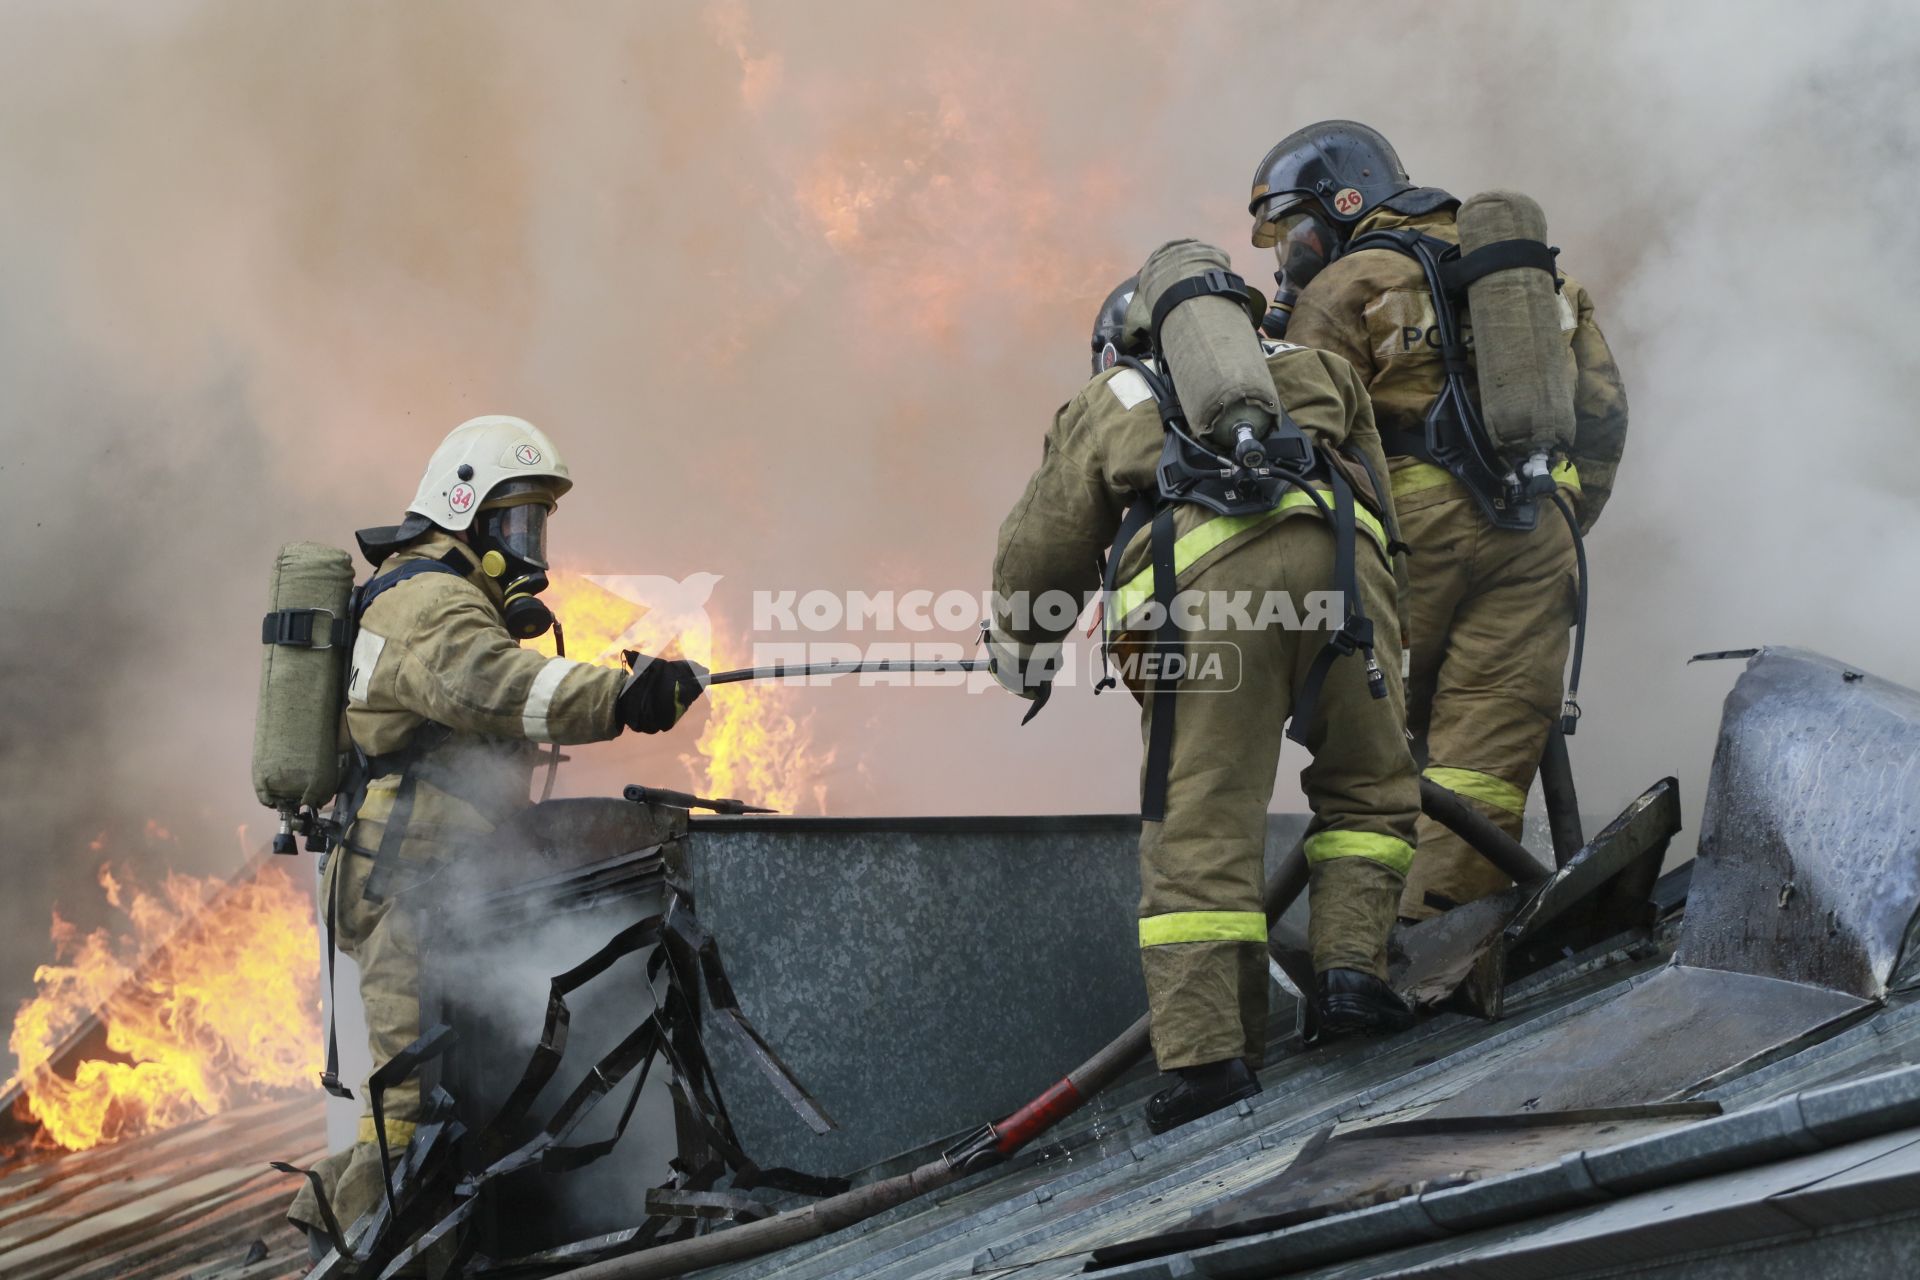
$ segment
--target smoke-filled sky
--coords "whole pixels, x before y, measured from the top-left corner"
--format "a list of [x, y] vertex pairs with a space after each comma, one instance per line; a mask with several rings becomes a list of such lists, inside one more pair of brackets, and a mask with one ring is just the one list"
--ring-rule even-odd
[[[247, 781], [260, 614], [272, 550], [294, 537], [348, 544], [354, 527], [396, 519], [443, 432], [477, 412], [517, 412], [550, 430], [579, 480], [553, 527], [563, 563], [607, 573], [720, 574], [719, 613], [744, 628], [754, 589], [984, 588], [997, 525], [1031, 470], [1052, 411], [1085, 377], [1087, 328], [1100, 297], [1162, 240], [1190, 234], [1224, 245], [1259, 283], [1273, 264], [1247, 245], [1244, 203], [1252, 168], [1278, 136], [1317, 117], [1357, 116], [1393, 137], [1416, 180], [1456, 191], [1519, 187], [1542, 201], [1565, 266], [1589, 285], [1629, 385], [1634, 427], [1616, 495], [1593, 540], [1594, 616], [1576, 764], [1587, 810], [1611, 812], [1662, 773], [1677, 772], [1696, 807], [1732, 666], [1685, 668], [1691, 652], [1766, 642], [1820, 646], [1888, 677], [1919, 685], [1914, 413], [1920, 363], [1905, 315], [1920, 277], [1903, 237], [1920, 202], [1920, 20], [1907, 4], [1586, 0], [1553, 4], [797, 4], [215, 3], [14, 0], [0, 15], [0, 501], [9, 590], [0, 606], [0, 786], [9, 886], [0, 998], [20, 994], [54, 903], [85, 921], [99, 857], [229, 871], [268, 828]], [[934, 689], [796, 689], [789, 698], [824, 752], [826, 807], [843, 813], [1121, 811], [1134, 806], [1138, 746], [1131, 703], [1081, 686], [1024, 730], [1010, 700]], [[575, 787], [684, 779], [694, 724], [663, 741], [582, 749]], [[1289, 757], [1276, 807], [1298, 805]]]

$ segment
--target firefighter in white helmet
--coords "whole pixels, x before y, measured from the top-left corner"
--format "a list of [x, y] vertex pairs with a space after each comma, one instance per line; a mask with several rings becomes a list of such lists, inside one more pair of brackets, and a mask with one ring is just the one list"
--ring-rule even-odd
[[[449, 865], [468, 844], [529, 803], [532, 772], [544, 745], [610, 740], [626, 729], [652, 733], [670, 729], [702, 693], [704, 669], [688, 661], [640, 658], [632, 674], [521, 648], [553, 623], [538, 593], [547, 586], [547, 519], [573, 482], [550, 438], [526, 420], [493, 414], [455, 427], [435, 453], [401, 524], [358, 531], [357, 541], [376, 573], [354, 596], [358, 625], [347, 682], [346, 726], [359, 767], [345, 804], [343, 840], [326, 865], [323, 885], [339, 949], [356, 960], [374, 1064], [387, 1062], [420, 1035], [416, 921], [393, 897]], [[329, 1158], [319, 1170], [343, 1231], [382, 1200], [379, 1137], [369, 1108], [353, 1148]], [[420, 1115], [419, 1085], [412, 1080], [384, 1093], [383, 1127], [390, 1162], [405, 1149]], [[297, 1196], [288, 1217], [314, 1234], [324, 1230], [311, 1185]]]

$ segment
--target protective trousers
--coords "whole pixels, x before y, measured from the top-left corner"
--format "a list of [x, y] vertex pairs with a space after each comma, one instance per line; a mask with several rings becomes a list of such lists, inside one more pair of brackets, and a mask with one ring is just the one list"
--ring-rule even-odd
[[[1393, 484], [1402, 537], [1411, 547], [1407, 604], [1411, 646], [1407, 720], [1427, 777], [1463, 796], [1511, 835], [1520, 835], [1527, 797], [1552, 724], [1560, 712], [1576, 592], [1576, 563], [1571, 534], [1557, 509], [1543, 504], [1535, 530], [1503, 531], [1489, 526], [1461, 485], [1437, 468], [1417, 463], [1394, 470]], [[1423, 816], [1400, 913], [1418, 920], [1500, 890], [1512, 882], [1451, 831]]]
[[[414, 910], [388, 896], [372, 901], [363, 892], [375, 859], [338, 848], [329, 859], [321, 890], [335, 902], [336, 946], [356, 962], [372, 1060], [376, 1068], [410, 1045], [420, 1034], [418, 926]], [[318, 1167], [341, 1229], [351, 1234], [355, 1221], [383, 1201], [382, 1168], [369, 1095], [363, 1081], [358, 1091], [364, 1108], [354, 1147], [331, 1156]], [[399, 1162], [420, 1117], [421, 1095], [418, 1079], [411, 1079], [383, 1092], [382, 1109], [390, 1159]], [[289, 1219], [317, 1230], [323, 1227], [310, 1184], [304, 1184], [288, 1213]], [[377, 847], [381, 827], [364, 821], [353, 828], [353, 843], [363, 848]], [[388, 877], [389, 888], [396, 891], [417, 879], [404, 873]], [[389, 797], [369, 796], [368, 809]], [[402, 846], [409, 855], [419, 846], [410, 840]]]
[[[1163, 1070], [1244, 1056], [1256, 1067], [1264, 1056], [1267, 1007], [1267, 924], [1262, 904], [1266, 819], [1287, 720], [1310, 667], [1330, 636], [1328, 627], [1246, 626], [1229, 606], [1236, 601], [1257, 623], [1270, 592], [1284, 593], [1304, 621], [1313, 621], [1311, 605], [1333, 582], [1333, 537], [1323, 520], [1287, 519], [1198, 573], [1181, 594], [1197, 607], [1182, 621], [1184, 650], [1196, 667], [1178, 686], [1164, 821], [1142, 824], [1139, 929], [1155, 1056]], [[1300, 775], [1310, 808], [1310, 943], [1316, 970], [1345, 966], [1385, 977], [1385, 944], [1410, 859], [1418, 805], [1418, 778], [1405, 735], [1393, 578], [1381, 555], [1362, 533], [1357, 559], [1364, 607], [1376, 624], [1379, 661], [1388, 678], [1388, 698], [1371, 698], [1360, 656], [1343, 656], [1330, 666], [1306, 740], [1313, 759]], [[1152, 696], [1143, 711], [1143, 739], [1151, 732]]]

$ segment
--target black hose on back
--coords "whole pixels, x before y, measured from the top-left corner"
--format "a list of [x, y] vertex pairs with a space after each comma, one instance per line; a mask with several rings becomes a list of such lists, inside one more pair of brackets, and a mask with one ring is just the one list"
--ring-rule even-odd
[[1582, 668], [1589, 596], [1588, 564], [1582, 534], [1573, 511], [1563, 496], [1556, 490], [1550, 498], [1567, 522], [1575, 546], [1578, 577], [1573, 655], [1560, 723], [1561, 734], [1571, 737], [1575, 732], [1582, 711], [1577, 700]]

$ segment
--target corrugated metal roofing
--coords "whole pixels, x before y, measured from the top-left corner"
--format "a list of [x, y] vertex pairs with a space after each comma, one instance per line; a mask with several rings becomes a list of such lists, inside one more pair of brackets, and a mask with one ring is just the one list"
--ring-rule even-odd
[[307, 1243], [283, 1219], [298, 1181], [267, 1167], [275, 1159], [308, 1166], [325, 1153], [323, 1110], [318, 1097], [304, 1096], [242, 1107], [196, 1123], [82, 1152], [36, 1155], [0, 1171], [0, 1274], [11, 1280], [277, 1280], [305, 1274]]

